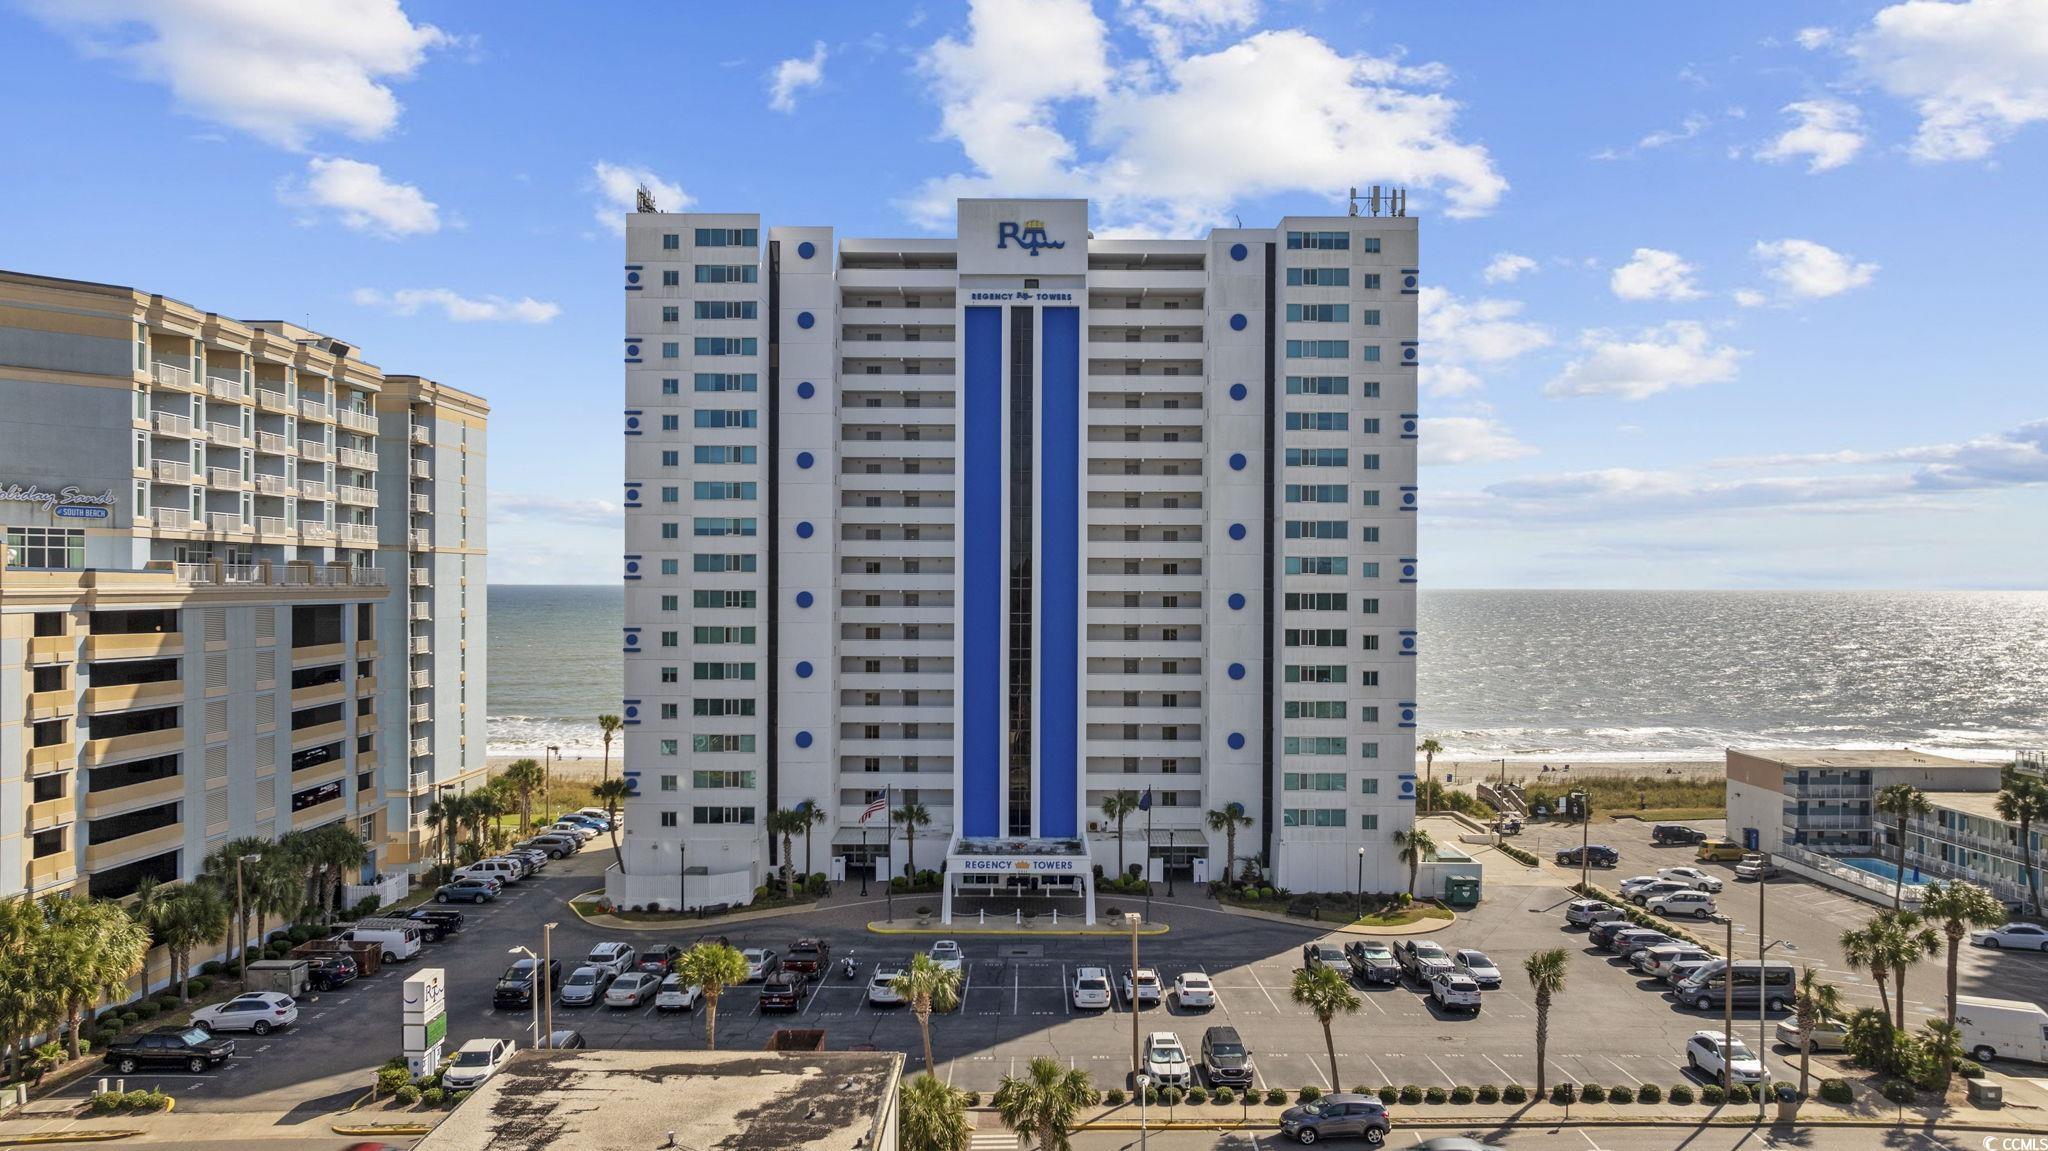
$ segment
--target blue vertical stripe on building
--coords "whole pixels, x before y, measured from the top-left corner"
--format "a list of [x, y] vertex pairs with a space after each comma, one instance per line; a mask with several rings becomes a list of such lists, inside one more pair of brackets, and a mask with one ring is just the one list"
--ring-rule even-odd
[[1004, 413], [1002, 315], [998, 307], [968, 307], [966, 318], [964, 439], [962, 445], [962, 663], [959, 681], [962, 717], [959, 831], [968, 836], [1000, 836], [1000, 793], [1004, 778], [1003, 701], [1005, 684], [1003, 654]]
[[1078, 833], [1079, 749], [1077, 723], [1077, 682], [1080, 654], [1078, 631], [1080, 511], [1078, 308], [1048, 306], [1042, 310], [1040, 524], [1039, 699], [1039, 835], [1046, 837], [1075, 837]]

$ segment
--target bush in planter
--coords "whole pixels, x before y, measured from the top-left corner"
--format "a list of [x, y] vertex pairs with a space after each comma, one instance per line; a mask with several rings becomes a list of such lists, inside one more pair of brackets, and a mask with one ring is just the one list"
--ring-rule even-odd
[[1579, 1101], [1587, 1103], [1597, 1103], [1604, 1102], [1606, 1098], [1606, 1091], [1600, 1084], [1588, 1083], [1581, 1086], [1579, 1092]]
[[1401, 1104], [1411, 1106], [1419, 1104], [1423, 1101], [1424, 1095], [1423, 1089], [1416, 1085], [1410, 1084], [1401, 1087], [1398, 1098]]
[[1262, 900], [1271, 900], [1276, 898], [1276, 890], [1268, 886], [1261, 886], [1258, 891], [1258, 897]]
[[396, 1102], [405, 1106], [412, 1106], [420, 1102], [423, 1093], [418, 1087], [408, 1084], [395, 1091], [393, 1096]]
[[1502, 1089], [1501, 1096], [1502, 1101], [1510, 1104], [1519, 1105], [1527, 1102], [1529, 1095], [1528, 1089], [1520, 1084], [1511, 1084]]
[[1145, 1104], [1148, 1106], [1158, 1105], [1160, 1101], [1160, 1089], [1155, 1086], [1149, 1086], [1144, 1089], [1143, 1095]]
[[823, 873], [814, 873], [807, 877], [804, 883], [804, 889], [806, 893], [815, 896], [821, 896], [827, 893], [829, 885], [829, 881]]
[[1170, 1107], [1175, 1106], [1185, 1098], [1186, 1094], [1183, 1089], [1175, 1086], [1167, 1086], [1159, 1090], [1158, 1095], [1160, 1103]]
[[466, 1089], [451, 1092], [448, 1097], [448, 1105], [452, 1108], [459, 1105], [473, 1094], [473, 1090]]
[[1313, 1085], [1307, 1085], [1300, 1089], [1297, 1098], [1299, 1102], [1305, 1104], [1315, 1102], [1321, 1098], [1323, 1093], [1321, 1089]]
[[121, 1025], [125, 1027], [131, 1027], [139, 1023], [142, 1017], [140, 1010], [135, 1007], [121, 1012], [117, 1017]]
[[1822, 1100], [1831, 1104], [1842, 1105], [1851, 1105], [1854, 1100], [1854, 1091], [1849, 1083], [1842, 1079], [1824, 1079], [1820, 1081], [1819, 1095]]
[[1475, 1101], [1481, 1104], [1488, 1105], [1498, 1103], [1502, 1097], [1500, 1089], [1490, 1084], [1479, 1086], [1475, 1093]]
[[1210, 1096], [1212, 1102], [1219, 1105], [1232, 1105], [1236, 1103], [1236, 1094], [1230, 1086], [1218, 1086]]
[[1699, 1095], [1702, 1103], [1709, 1106], [1720, 1106], [1727, 1100], [1724, 1090], [1717, 1084], [1708, 1084], [1700, 1090]]
[[1270, 1106], [1285, 1106], [1287, 1102], [1287, 1095], [1284, 1089], [1274, 1087], [1267, 1090], [1265, 1096], [1265, 1105]]
[[1379, 1088], [1376, 1094], [1383, 1105], [1390, 1106], [1397, 1102], [1399, 1095], [1398, 1089], [1390, 1084]]
[[1442, 1087], [1431, 1086], [1425, 1091], [1425, 1102], [1434, 1105], [1439, 1105], [1445, 1103], [1449, 1097]]
[[161, 1013], [161, 1009], [155, 1000], [146, 1000], [137, 1004], [132, 1012], [124, 1013], [124, 1017], [129, 1014], [133, 1014], [140, 1021], [154, 1020]]
[[1957, 1061], [1957, 1072], [1963, 1079], [1982, 1079], [1986, 1073], [1984, 1066], [1971, 1060], [1965, 1059]]
[[427, 1088], [421, 1092], [420, 1102], [429, 1107], [440, 1107], [446, 1102], [446, 1093], [441, 1087]]
[[1615, 1104], [1629, 1104], [1635, 1102], [1635, 1092], [1629, 1085], [1618, 1085], [1609, 1089], [1607, 1093], [1607, 1102]]
[[1892, 1079], [1883, 1085], [1881, 1092], [1886, 1099], [1894, 1103], [1903, 1105], [1914, 1102], [1917, 1095], [1917, 1090], [1912, 1083], [1902, 1079]]
[[1669, 1102], [1674, 1105], [1686, 1106], [1692, 1104], [1695, 1098], [1693, 1089], [1688, 1084], [1679, 1084], [1672, 1087], [1668, 1094]]
[[1472, 1088], [1460, 1085], [1451, 1089], [1449, 1098], [1451, 1103], [1457, 1105], [1468, 1105], [1474, 1101], [1475, 1093]]
[[1727, 1090], [1726, 1102], [1730, 1105], [1746, 1105], [1754, 1101], [1750, 1086], [1737, 1083], [1730, 1086]]
[[1185, 1100], [1191, 1104], [1203, 1104], [1208, 1101], [1209, 1093], [1204, 1087], [1198, 1085], [1188, 1088]]
[[219, 960], [205, 962], [200, 969], [200, 974], [207, 976], [216, 976], [220, 974], [223, 969], [223, 965]]
[[1104, 1101], [1106, 1105], [1114, 1107], [1124, 1105], [1127, 1101], [1127, 1096], [1121, 1088], [1110, 1088], [1104, 1092]]
[[1636, 1092], [1636, 1097], [1639, 1102], [1646, 1104], [1656, 1104], [1662, 1102], [1663, 1094], [1661, 1088], [1655, 1084], [1646, 1084]]
[[1574, 1088], [1568, 1081], [1552, 1085], [1550, 1096], [1550, 1103], [1562, 1105], [1571, 1102], [1574, 1097]]
[[377, 1073], [376, 1090], [378, 1095], [394, 1095], [400, 1088], [410, 1086], [410, 1075], [402, 1065], [397, 1068], [384, 1068]]

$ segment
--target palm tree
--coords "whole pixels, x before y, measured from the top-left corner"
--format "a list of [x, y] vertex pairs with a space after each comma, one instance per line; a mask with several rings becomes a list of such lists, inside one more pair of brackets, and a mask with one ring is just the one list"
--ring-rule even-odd
[[525, 756], [509, 763], [498, 778], [518, 798], [522, 836], [531, 832], [531, 802], [533, 793], [543, 786], [543, 772], [539, 761]]
[[1251, 827], [1255, 819], [1245, 811], [1243, 803], [1232, 801], [1221, 808], [1209, 810], [1206, 814], [1207, 827], [1212, 831], [1223, 831], [1226, 838], [1226, 858], [1222, 873], [1223, 882], [1228, 886], [1234, 884], [1237, 858], [1235, 843], [1238, 829]]
[[1050, 1057], [1040, 1056], [1032, 1058], [1023, 1077], [1004, 1075], [992, 1100], [1004, 1124], [1013, 1131], [1032, 1140], [1036, 1151], [1071, 1151], [1069, 1136], [1083, 1109], [1094, 1105], [1101, 1099], [1085, 1070], [1069, 1069]]
[[739, 951], [721, 943], [709, 942], [693, 945], [676, 960], [675, 970], [684, 986], [699, 986], [706, 1006], [706, 1031], [708, 1048], [716, 1051], [716, 1024], [719, 999], [726, 987], [744, 983], [749, 975], [747, 961]]
[[917, 828], [931, 825], [932, 819], [929, 811], [922, 803], [907, 803], [890, 813], [891, 822], [902, 826], [906, 847], [907, 870], [913, 884], [916, 879], [914, 840]]
[[1397, 830], [1394, 834], [1394, 841], [1400, 849], [1398, 859], [1408, 866], [1410, 880], [1408, 888], [1409, 896], [1413, 897], [1421, 863], [1427, 861], [1436, 854], [1437, 846], [1428, 831], [1419, 827], [1408, 830]]
[[1567, 977], [1568, 954], [1563, 948], [1557, 948], [1536, 953], [1525, 959], [1524, 970], [1532, 989], [1536, 1014], [1535, 1039], [1537, 1072], [1536, 1098], [1544, 1098], [1546, 1077], [1546, 1054], [1548, 1035], [1548, 1016], [1554, 997], [1565, 988]]
[[1956, 1024], [1959, 955], [1962, 942], [1972, 928], [2001, 926], [2008, 918], [2004, 904], [1984, 888], [1967, 882], [1953, 881], [1930, 887], [1923, 899], [1920, 913], [1928, 920], [1939, 923], [1946, 942], [1947, 1007], [1946, 1021], [1952, 1027]]
[[1425, 766], [1423, 795], [1424, 801], [1424, 812], [1428, 811], [1428, 800], [1431, 790], [1435, 785], [1433, 773], [1433, 756], [1444, 751], [1442, 743], [1434, 737], [1423, 739], [1417, 746], [1417, 750], [1425, 754]]
[[611, 746], [623, 726], [622, 720], [616, 714], [601, 714], [596, 718], [603, 745], [604, 756], [603, 779], [609, 781], [609, 761]]
[[8, 958], [0, 964], [0, 1054], [5, 1054], [11, 1074], [21, 1073], [28, 1038], [45, 1023], [50, 1012], [49, 988], [43, 977], [48, 965], [42, 958], [49, 936], [48, 922], [42, 908], [32, 899], [25, 897], [0, 900], [0, 953]]
[[1117, 877], [1120, 881], [1125, 875], [1126, 858], [1125, 853], [1125, 826], [1127, 818], [1138, 809], [1139, 798], [1131, 791], [1121, 790], [1104, 797], [1101, 806], [1103, 817], [1115, 823], [1118, 849], [1118, 862]]
[[370, 857], [370, 848], [366, 841], [345, 823], [331, 823], [309, 832], [308, 851], [313, 863], [314, 906], [317, 910], [317, 922], [325, 923], [330, 921], [346, 875], [361, 868]]
[[1846, 931], [1839, 937], [1845, 960], [1851, 969], [1866, 969], [1870, 974], [1881, 1004], [1889, 1015], [1888, 986], [1892, 969], [1878, 922], [1874, 921], [1862, 928]]
[[901, 1151], [968, 1151], [973, 1137], [974, 1126], [967, 1114], [967, 1095], [926, 1072], [905, 1083], [901, 1091], [899, 1135]]
[[1898, 859], [1894, 898], [1894, 910], [1902, 909], [1903, 888], [1907, 869], [1905, 861], [1907, 842], [1907, 829], [1910, 818], [1928, 815], [1933, 810], [1924, 792], [1910, 784], [1893, 783], [1878, 790], [1873, 805], [1875, 811], [1895, 817]]
[[781, 845], [781, 869], [786, 896], [794, 897], [793, 839], [797, 834], [805, 832], [809, 826], [806, 818], [799, 809], [786, 808], [769, 812], [766, 821], [766, 829], [770, 835], [779, 838]]
[[456, 817], [459, 797], [443, 792], [431, 800], [426, 812], [425, 821], [428, 827], [435, 831], [439, 845], [436, 854], [446, 863], [452, 865], [454, 850], [453, 838], [459, 821]]
[[1941, 1020], [1930, 1020], [1924, 1025], [1921, 1040], [1921, 1051], [1924, 1059], [1940, 1071], [1940, 1084], [1944, 1093], [1950, 1082], [1956, 1065], [1964, 1054], [1961, 1034], [1956, 1026]]
[[1904, 1030], [1906, 973], [1910, 966], [1940, 953], [1942, 942], [1941, 935], [1917, 914], [1903, 911], [1882, 911], [1878, 915], [1881, 947], [1893, 970], [1896, 998], [1895, 1026]]
[[898, 975], [891, 985], [899, 997], [908, 1002], [921, 1030], [926, 1074], [935, 1071], [930, 1029], [932, 1013], [952, 1011], [957, 1004], [962, 973], [957, 969], [946, 967], [932, 960], [927, 953], [914, 954], [908, 968]]
[[606, 778], [592, 788], [592, 796], [606, 811], [609, 825], [608, 832], [614, 850], [615, 860], [622, 875], [626, 874], [618, 838], [618, 827], [617, 808], [630, 793], [628, 782], [623, 779]]
[[1341, 1082], [1338, 1072], [1332, 1025], [1336, 1015], [1356, 1013], [1362, 1005], [1362, 1000], [1351, 987], [1348, 980], [1333, 967], [1319, 966], [1297, 970], [1289, 992], [1293, 1001], [1309, 1009], [1322, 1027], [1330, 1066], [1330, 1083], [1335, 1084]]
[[806, 861], [805, 874], [807, 878], [813, 873], [812, 837], [814, 829], [828, 822], [829, 816], [821, 806], [813, 800], [806, 799], [795, 809], [800, 815], [803, 821], [803, 834], [805, 839]]
[[255, 938], [259, 944], [267, 939], [271, 917], [275, 915], [282, 926], [305, 907], [307, 899], [308, 867], [316, 867], [307, 833], [293, 832], [279, 841], [277, 850], [267, 853], [259, 863], [244, 866], [244, 895], [255, 915]]
[[168, 951], [172, 980], [177, 984], [181, 1001], [188, 1001], [187, 987], [191, 974], [190, 956], [193, 948], [219, 940], [231, 930], [231, 907], [217, 884], [205, 881], [173, 886], [146, 880], [140, 885], [131, 913], [150, 935]]
[[2002, 789], [1994, 799], [1994, 809], [2001, 819], [2017, 824], [2018, 840], [2023, 856], [2031, 910], [2037, 916], [2041, 914], [2040, 883], [2034, 860], [2030, 830], [2034, 821], [2048, 819], [2048, 786], [2033, 777], [2019, 774], [2009, 767], [2004, 773]]
[[232, 839], [207, 855], [203, 862], [203, 869], [220, 885], [230, 903], [240, 905], [235, 908], [237, 934], [224, 957], [231, 960], [248, 946], [254, 910], [248, 897], [248, 864], [243, 864], [241, 892], [237, 895], [237, 861], [252, 855], [262, 856], [277, 849], [272, 840], [252, 836]]
[[57, 957], [55, 993], [63, 1007], [70, 1058], [81, 1057], [81, 1021], [97, 1004], [126, 993], [128, 982], [142, 967], [149, 947], [149, 933], [117, 904], [103, 900], [64, 899], [47, 901]]
[[1808, 967], [1802, 971], [1795, 1005], [1800, 1041], [1800, 1074], [1799, 1093], [1803, 1098], [1808, 1091], [1813, 1031], [1827, 1021], [1839, 1016], [1842, 1004], [1839, 990], [1833, 985], [1822, 981], [1816, 968]]

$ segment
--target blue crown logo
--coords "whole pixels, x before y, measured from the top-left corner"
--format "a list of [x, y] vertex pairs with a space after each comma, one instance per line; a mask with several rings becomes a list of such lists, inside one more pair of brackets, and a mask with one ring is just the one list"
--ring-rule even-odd
[[998, 249], [1006, 249], [1013, 241], [1033, 257], [1038, 256], [1041, 249], [1064, 249], [1065, 242], [1048, 239], [1046, 227], [1042, 220], [1032, 219], [1019, 224], [1012, 222], [998, 223]]

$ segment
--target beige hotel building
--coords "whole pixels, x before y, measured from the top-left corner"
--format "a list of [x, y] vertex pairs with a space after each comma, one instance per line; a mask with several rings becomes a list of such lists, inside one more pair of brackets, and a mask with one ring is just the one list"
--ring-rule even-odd
[[384, 374], [347, 343], [283, 321], [239, 321], [138, 289], [0, 271], [0, 841], [0, 897], [63, 892], [122, 898], [145, 879], [189, 879], [224, 841], [349, 821], [374, 849], [361, 879], [408, 869], [426, 853], [425, 810], [438, 788], [481, 780], [484, 769], [486, 402], [429, 379]]

